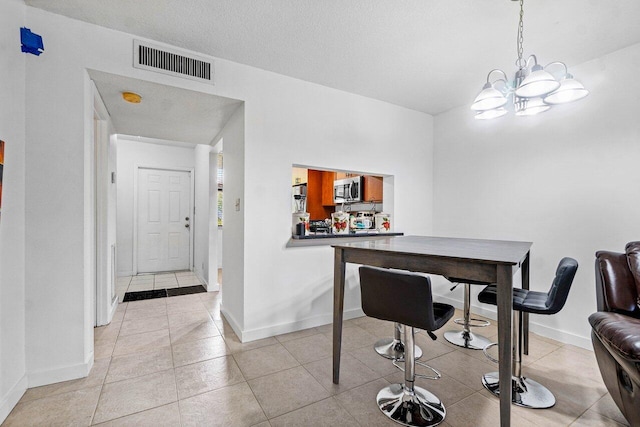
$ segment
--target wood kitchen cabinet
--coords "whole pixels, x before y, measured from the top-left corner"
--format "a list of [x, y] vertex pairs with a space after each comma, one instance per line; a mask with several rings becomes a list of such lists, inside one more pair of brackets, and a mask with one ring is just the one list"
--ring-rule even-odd
[[323, 206], [331, 207], [335, 206], [334, 199], [334, 182], [337, 178], [336, 179], [337, 172], [323, 171], [322, 174], [322, 202]]
[[308, 169], [308, 176], [307, 201], [307, 211], [310, 215], [310, 220], [322, 220], [331, 217], [331, 213], [334, 212], [333, 193], [333, 183], [335, 179], [335, 172], [314, 170]]
[[363, 178], [363, 201], [368, 202], [383, 202], [383, 178], [378, 176], [365, 175]]

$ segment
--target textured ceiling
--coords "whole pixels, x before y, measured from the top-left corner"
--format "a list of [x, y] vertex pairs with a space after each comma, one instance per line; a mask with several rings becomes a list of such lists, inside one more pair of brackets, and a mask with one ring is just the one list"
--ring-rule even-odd
[[[117, 133], [122, 134], [197, 144], [210, 144], [215, 136], [221, 131], [224, 125], [241, 103], [241, 101], [120, 76], [112, 74], [90, 70], [89, 73], [99, 92], [110, 115]], [[142, 103], [132, 104], [124, 101], [121, 95], [124, 90], [142, 95]]]
[[[433, 114], [470, 103], [481, 87], [488, 71], [495, 67], [515, 72], [516, 36], [519, 8], [518, 2], [507, 0], [177, 0], [25, 0], [29, 5], [67, 16], [195, 51], [249, 65]], [[524, 54], [536, 53], [541, 62], [564, 61], [570, 67], [640, 41], [640, 0], [529, 0], [525, 5]]]

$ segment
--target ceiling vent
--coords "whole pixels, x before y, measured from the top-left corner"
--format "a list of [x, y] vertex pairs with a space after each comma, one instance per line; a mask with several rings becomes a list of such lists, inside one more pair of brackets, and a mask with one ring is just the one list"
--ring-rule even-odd
[[163, 47], [155, 46], [134, 39], [134, 68], [144, 69], [207, 83], [213, 84], [213, 62], [204, 58], [176, 50]]

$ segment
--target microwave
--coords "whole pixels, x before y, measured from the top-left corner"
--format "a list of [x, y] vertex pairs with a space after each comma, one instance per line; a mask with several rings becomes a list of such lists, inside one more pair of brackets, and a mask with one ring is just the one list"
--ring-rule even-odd
[[334, 181], [334, 203], [338, 204], [343, 203], [361, 202], [363, 197], [362, 188], [362, 176], [353, 177], [337, 180]]

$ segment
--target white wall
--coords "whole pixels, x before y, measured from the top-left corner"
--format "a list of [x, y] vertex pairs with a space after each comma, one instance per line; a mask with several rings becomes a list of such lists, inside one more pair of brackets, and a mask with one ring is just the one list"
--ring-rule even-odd
[[[394, 208], [389, 210], [395, 219], [394, 230], [412, 234], [430, 234], [432, 230], [432, 161], [433, 133], [431, 116], [377, 101], [278, 76], [269, 77], [261, 86], [260, 97], [246, 101], [245, 168], [245, 323], [242, 338], [248, 340], [296, 329], [331, 323], [333, 302], [333, 249], [327, 246], [286, 248], [290, 233], [290, 192], [291, 168], [292, 164], [322, 167], [337, 170], [353, 170], [395, 176]], [[361, 315], [357, 269], [352, 265], [347, 271], [345, 290], [345, 317]], [[226, 249], [229, 231], [225, 223], [223, 290], [227, 285], [229, 259]], [[228, 197], [224, 215], [230, 210]], [[225, 138], [225, 160], [228, 152], [228, 145]]]
[[[209, 276], [209, 242], [210, 234], [209, 230], [210, 226], [210, 187], [209, 183], [210, 177], [210, 155], [212, 147], [208, 145], [197, 145], [194, 150], [195, 166], [194, 175], [195, 173], [195, 202], [196, 210], [194, 218], [194, 270], [207, 284], [208, 289], [211, 282]], [[215, 275], [212, 283], [215, 284]]]
[[[241, 332], [244, 328], [245, 298], [245, 238], [245, 216], [246, 212], [245, 203], [245, 106], [241, 105], [234, 113], [214, 141], [214, 145], [219, 149], [220, 139], [224, 147], [223, 169], [224, 197], [223, 224], [225, 231], [222, 237], [222, 251], [225, 262], [222, 290], [222, 299], [221, 310], [237, 332]], [[239, 209], [235, 207], [236, 200], [240, 200]]]
[[195, 164], [193, 148], [134, 141], [126, 137], [120, 136], [117, 143], [117, 249], [118, 276], [131, 275], [135, 270], [133, 249], [134, 245], [134, 180], [137, 166], [142, 166], [164, 168], [176, 168], [193, 169]]
[[20, 51], [19, 36], [19, 28], [24, 25], [25, 8], [22, 1], [12, 0], [0, 3], [0, 77], [0, 128], [0, 139], [6, 142], [3, 178], [2, 211], [0, 219], [0, 424], [4, 420], [26, 389], [27, 385], [25, 351], [25, 145], [25, 61], [32, 62], [37, 61], [37, 57], [29, 58]]
[[[91, 285], [86, 279], [91, 276], [85, 229], [92, 227], [87, 208], [92, 202], [85, 171], [91, 169], [87, 144], [87, 68], [245, 101], [243, 134], [244, 145], [233, 150], [225, 136], [225, 153], [237, 163], [228, 162], [236, 182], [227, 181], [227, 214], [224, 238], [225, 282], [241, 287], [240, 299], [226, 306], [237, 320], [243, 340], [331, 321], [332, 248], [286, 248], [290, 235], [290, 176], [292, 163], [395, 175], [395, 228], [412, 234], [430, 234], [432, 227], [432, 116], [227, 61], [216, 59], [216, 85], [211, 85], [132, 68], [132, 36], [27, 7], [27, 25], [44, 36], [47, 52], [39, 58], [30, 58], [27, 69], [26, 118], [28, 122], [26, 160], [26, 281], [34, 286], [27, 290], [27, 370], [41, 383], [85, 375], [89, 366], [87, 350], [93, 344], [89, 334], [93, 320], [88, 317]], [[359, 303], [355, 270], [349, 270], [345, 308], [358, 311]], [[240, 211], [234, 214], [233, 199], [240, 198]], [[337, 146], [344, 150], [342, 156], [334, 153]]]
[[[492, 121], [475, 121], [467, 105], [435, 117], [435, 167], [434, 232], [439, 235], [532, 241], [531, 289], [548, 291], [558, 262], [564, 255], [576, 258], [580, 265], [566, 307], [556, 316], [532, 316], [532, 329], [547, 336], [590, 348], [588, 316], [596, 310], [594, 265], [594, 252], [603, 249], [623, 252], [626, 242], [640, 239], [638, 220], [640, 216], [640, 180], [636, 172], [640, 163], [640, 84], [634, 72], [640, 65], [640, 43], [576, 67], [570, 70], [592, 93], [586, 99], [531, 117], [508, 116]], [[451, 296], [447, 288], [443, 285], [437, 289], [444, 296]]]

